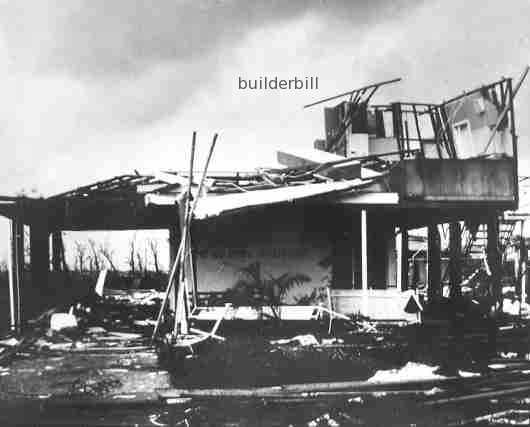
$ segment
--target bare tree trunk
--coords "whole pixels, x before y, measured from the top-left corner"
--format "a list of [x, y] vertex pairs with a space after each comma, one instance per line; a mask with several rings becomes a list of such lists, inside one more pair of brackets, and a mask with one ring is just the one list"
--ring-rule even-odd
[[130, 242], [129, 247], [129, 257], [128, 261], [131, 273], [135, 273], [136, 269], [136, 264], [135, 257], [136, 251], [135, 240], [136, 236], [133, 236], [133, 237]]
[[97, 249], [95, 241], [89, 238], [88, 242], [89, 248], [91, 252], [91, 270], [94, 271], [100, 271], [101, 267], [98, 250]]
[[86, 247], [81, 243], [77, 241], [73, 244], [75, 244], [76, 254], [75, 260], [75, 264], [79, 272], [81, 272], [85, 271], [86, 249]]
[[114, 263], [113, 258], [113, 251], [105, 245], [100, 245], [99, 250], [100, 255], [105, 259], [108, 265], [111, 270], [116, 271], [117, 269]]
[[152, 239], [150, 239], [148, 243], [152, 258], [155, 272], [158, 273], [160, 272], [159, 264], [158, 251], [158, 244], [156, 240]]

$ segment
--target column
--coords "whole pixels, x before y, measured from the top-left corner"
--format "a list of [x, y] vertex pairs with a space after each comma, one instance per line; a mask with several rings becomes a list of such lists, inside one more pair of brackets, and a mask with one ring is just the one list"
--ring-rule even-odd
[[402, 225], [400, 234], [401, 240], [400, 248], [401, 248], [400, 264], [401, 268], [400, 267], [401, 273], [400, 281], [401, 287], [401, 291], [404, 291], [408, 289], [409, 275], [409, 271], [408, 254], [409, 250], [408, 239], [408, 231], [404, 225]]
[[60, 230], [52, 232], [52, 268], [54, 272], [58, 272], [62, 270], [62, 252], [63, 254], [62, 245], [63, 245], [62, 240], [62, 233]]
[[[169, 231], [169, 272], [170, 274], [172, 269], [175, 261], [178, 249], [180, 242], [180, 230], [179, 225], [175, 224], [170, 226]], [[176, 286], [173, 286], [168, 298], [168, 304], [169, 308], [175, 312], [176, 306]], [[178, 283], [178, 275], [174, 278]]]
[[501, 275], [500, 273], [501, 265], [500, 253], [498, 245], [499, 239], [499, 223], [497, 215], [493, 215], [488, 219], [487, 228], [487, 259], [491, 272], [491, 286], [490, 290], [498, 309], [502, 309], [502, 298]]
[[460, 222], [454, 221], [449, 224], [449, 232], [450, 236], [449, 247], [449, 257], [450, 255], [449, 265], [450, 298], [453, 299], [461, 296], [461, 287], [462, 273], [461, 262], [462, 250], [461, 231]]
[[437, 224], [430, 224], [428, 227], [428, 301], [432, 301], [440, 294], [441, 276], [441, 245], [440, 236]]
[[363, 314], [365, 314], [367, 309], [368, 287], [368, 271], [367, 248], [367, 212], [364, 208], [361, 212], [361, 271], [362, 293], [363, 291], [362, 300]]
[[49, 234], [46, 223], [40, 222], [30, 224], [30, 258], [32, 278], [31, 279], [33, 289], [39, 288], [40, 293], [44, 292], [48, 294], [48, 281], [49, 265], [50, 261], [49, 256]]

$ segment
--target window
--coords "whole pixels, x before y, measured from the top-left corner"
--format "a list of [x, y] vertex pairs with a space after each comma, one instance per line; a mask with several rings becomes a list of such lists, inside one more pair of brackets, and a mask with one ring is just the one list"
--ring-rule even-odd
[[457, 123], [453, 125], [455, 139], [460, 138], [465, 138], [469, 136], [470, 136], [471, 131], [470, 130], [469, 122], [470, 121], [466, 120]]
[[475, 152], [470, 124], [469, 120], [464, 120], [459, 122], [458, 122], [453, 125], [453, 132], [454, 142], [458, 158], [466, 158], [474, 156], [480, 153]]

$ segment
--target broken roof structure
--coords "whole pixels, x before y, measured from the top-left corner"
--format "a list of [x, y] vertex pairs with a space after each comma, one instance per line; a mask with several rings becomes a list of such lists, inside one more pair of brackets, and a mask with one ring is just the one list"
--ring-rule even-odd
[[[517, 143], [513, 99], [522, 80], [512, 89], [512, 79], [504, 78], [441, 103], [394, 102], [384, 105], [371, 103], [372, 96], [383, 85], [397, 80], [371, 85], [323, 100], [327, 102], [343, 97], [349, 98], [325, 110], [325, 140], [316, 140], [313, 148], [300, 153], [290, 149], [277, 152], [281, 168], [257, 170], [251, 173], [209, 174], [195, 212], [198, 285], [215, 281], [226, 285], [236, 277], [236, 267], [223, 279], [218, 266], [255, 260], [268, 264], [272, 270], [289, 266], [297, 271], [306, 268], [299, 255], [292, 258], [287, 254], [280, 267], [270, 254], [285, 247], [302, 246], [311, 252], [311, 246], [323, 249], [314, 259], [328, 252], [334, 302], [337, 309], [345, 313], [359, 312], [375, 316], [399, 316], [399, 310], [388, 308], [409, 287], [408, 270], [407, 229], [429, 227], [430, 261], [428, 279], [431, 296], [440, 293], [440, 264], [436, 262], [437, 223], [453, 223], [451, 283], [456, 292], [462, 277], [458, 259], [462, 253], [460, 221], [470, 224], [487, 224], [495, 240], [498, 236], [498, 218], [503, 211], [516, 209], [518, 204]], [[173, 255], [180, 231], [178, 209], [189, 178], [186, 172], [165, 171], [151, 175], [131, 174], [119, 176], [46, 198], [4, 197], [0, 198], [0, 213], [12, 220], [12, 257], [15, 268], [14, 280], [21, 286], [20, 258], [23, 253], [22, 224], [30, 225], [31, 275], [40, 278], [34, 289], [47, 289], [47, 274], [50, 268], [49, 239], [52, 234], [52, 267], [59, 270], [61, 254], [60, 231], [68, 230], [169, 229]], [[218, 251], [214, 260], [206, 255], [213, 247]], [[320, 270], [313, 272], [314, 281], [321, 284]], [[378, 303], [369, 304], [370, 297], [379, 298]], [[192, 185], [192, 193], [197, 193], [196, 178]], [[211, 271], [201, 275], [202, 267]], [[284, 236], [296, 234], [290, 241]]]

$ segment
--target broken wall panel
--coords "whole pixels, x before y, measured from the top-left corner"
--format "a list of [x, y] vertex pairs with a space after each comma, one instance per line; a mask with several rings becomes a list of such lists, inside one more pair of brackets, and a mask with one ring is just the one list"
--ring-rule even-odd
[[[457, 158], [467, 158], [479, 156], [485, 152], [486, 146], [491, 135], [492, 129], [495, 125], [503, 108], [499, 101], [495, 101], [491, 96], [486, 95], [489, 91], [478, 91], [470, 94], [466, 97], [448, 104], [444, 106], [447, 116], [451, 118], [451, 130], [453, 134]], [[513, 156], [513, 145], [509, 129], [506, 123], [502, 123], [495, 136], [488, 154], [496, 154], [500, 155]]]

